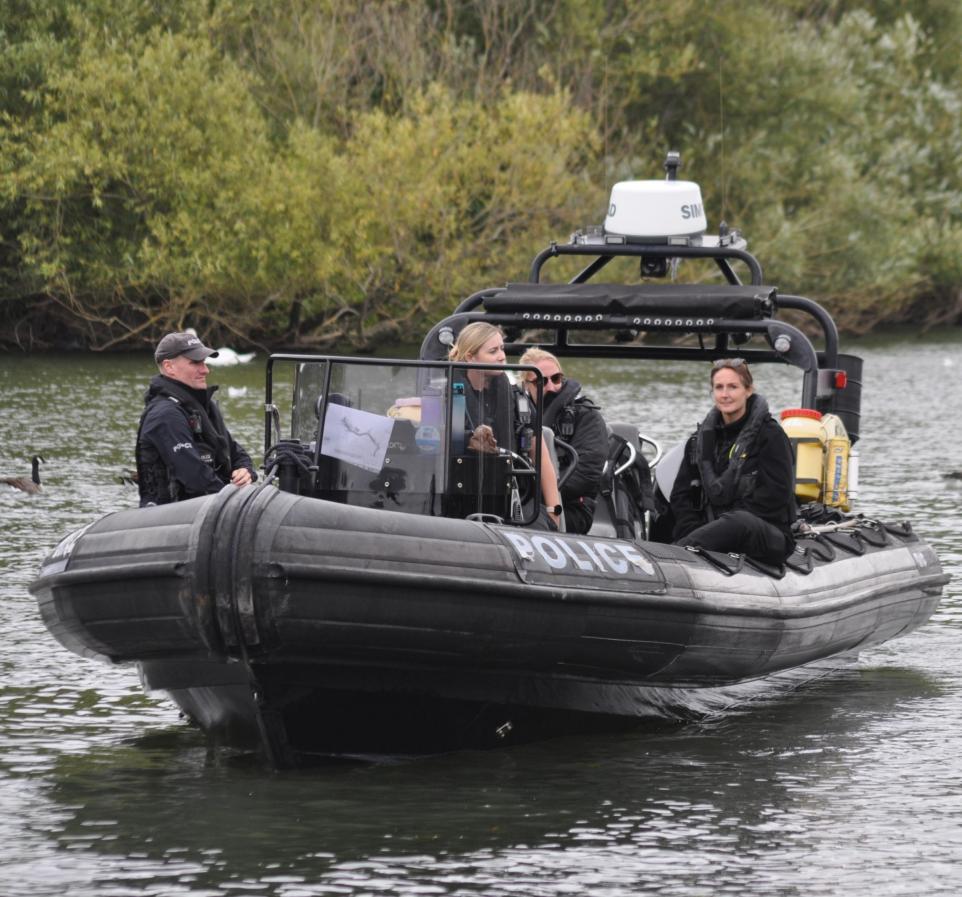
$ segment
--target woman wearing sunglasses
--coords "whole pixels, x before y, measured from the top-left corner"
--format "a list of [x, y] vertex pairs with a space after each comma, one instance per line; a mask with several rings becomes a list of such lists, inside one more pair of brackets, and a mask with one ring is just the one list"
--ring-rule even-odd
[[794, 548], [791, 526], [795, 519], [794, 466], [790, 442], [778, 422], [771, 416], [764, 397], [754, 392], [752, 375], [746, 362], [741, 358], [721, 359], [713, 363], [710, 378], [714, 406], [690, 439], [669, 500], [674, 518], [673, 538], [676, 544], [696, 546], [713, 551], [743, 553], [768, 564], [781, 564]]
[[[540, 348], [530, 348], [520, 357], [519, 364], [537, 366], [544, 378], [542, 424], [551, 428], [560, 439], [572, 446], [578, 455], [578, 465], [562, 486], [561, 494], [567, 532], [583, 534], [590, 531], [608, 449], [607, 426], [597, 406], [581, 392], [581, 385], [575, 380], [566, 377], [556, 356]], [[533, 398], [537, 397], [537, 376], [529, 373], [526, 377], [525, 387]]]

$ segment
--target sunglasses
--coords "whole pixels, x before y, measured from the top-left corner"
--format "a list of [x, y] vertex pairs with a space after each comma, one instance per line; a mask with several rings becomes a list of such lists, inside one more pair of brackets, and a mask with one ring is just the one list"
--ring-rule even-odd
[[[557, 372], [549, 376], [544, 377], [545, 381], [555, 385], [562, 385], [565, 381], [565, 375], [561, 372]], [[528, 382], [534, 383], [538, 381], [536, 377], [531, 377]]]
[[737, 357], [733, 358], [724, 358], [715, 360], [712, 365], [712, 369], [713, 371], [725, 368], [730, 368], [735, 369], [747, 366], [746, 361], [742, 358]]

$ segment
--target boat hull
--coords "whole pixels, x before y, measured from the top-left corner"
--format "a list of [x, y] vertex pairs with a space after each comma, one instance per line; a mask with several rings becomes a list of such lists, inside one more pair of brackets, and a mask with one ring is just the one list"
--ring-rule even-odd
[[706, 705], [702, 697], [791, 670], [804, 669], [910, 632], [930, 618], [947, 580], [932, 549], [906, 529], [871, 527], [814, 540], [806, 557], [779, 575], [736, 559], [663, 545], [544, 533], [461, 520], [421, 517], [298, 497], [269, 487], [228, 489], [214, 496], [157, 508], [117, 512], [66, 538], [45, 562], [33, 587], [48, 628], [69, 649], [116, 663], [137, 662], [147, 687], [166, 691], [206, 731], [228, 743], [263, 745], [272, 764], [283, 767], [314, 751], [427, 750], [478, 743], [501, 743], [558, 731], [616, 727], [678, 708]]

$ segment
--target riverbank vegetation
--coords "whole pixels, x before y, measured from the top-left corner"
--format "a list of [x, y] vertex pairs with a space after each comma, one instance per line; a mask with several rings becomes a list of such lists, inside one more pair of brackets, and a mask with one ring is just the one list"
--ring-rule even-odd
[[167, 329], [193, 326], [212, 339], [247, 345], [350, 349], [416, 337], [428, 323], [479, 287], [526, 278], [530, 258], [550, 241], [603, 219], [611, 183], [629, 177], [659, 177], [666, 149], [681, 151], [684, 175], [701, 183], [711, 229], [722, 219], [745, 232], [771, 283], [821, 299], [847, 330], [863, 331], [884, 323], [957, 323], [962, 317], [962, 58], [962, 7], [954, 0], [706, 3], [702, 0], [528, 0], [296, 0], [283, 4], [214, 0], [207, 4], [142, 0], [0, 0], [0, 345], [38, 348], [71, 345], [100, 349], [142, 347]]

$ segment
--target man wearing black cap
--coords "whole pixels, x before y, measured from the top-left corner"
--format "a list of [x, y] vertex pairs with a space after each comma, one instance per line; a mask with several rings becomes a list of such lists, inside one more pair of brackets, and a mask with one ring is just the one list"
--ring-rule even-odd
[[155, 349], [155, 357], [160, 373], [152, 379], [145, 397], [146, 408], [140, 420], [136, 448], [140, 507], [171, 502], [217, 492], [225, 485], [245, 486], [254, 481], [256, 476], [250, 457], [232, 437], [212, 396], [217, 387], [208, 387], [206, 381], [209, 371], [206, 360], [218, 353], [209, 348], [192, 332], [178, 332], [165, 335]]

